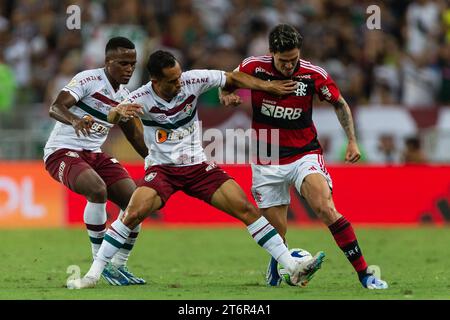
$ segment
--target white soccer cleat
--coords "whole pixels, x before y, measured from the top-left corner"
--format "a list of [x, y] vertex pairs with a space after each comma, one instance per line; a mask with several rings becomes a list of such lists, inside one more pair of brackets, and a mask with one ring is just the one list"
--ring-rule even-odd
[[388, 289], [388, 285], [386, 281], [380, 279], [373, 275], [369, 275], [365, 277], [364, 277], [362, 281], [361, 282], [364, 288], [366, 288], [372, 290], [379, 290]]
[[290, 275], [290, 279], [291, 283], [297, 286], [302, 286], [302, 287], [306, 286], [313, 277], [316, 272], [321, 268], [321, 264], [323, 263], [325, 256], [324, 252], [319, 251], [315, 256], [308, 260], [303, 262], [299, 262], [294, 272]]
[[98, 280], [92, 277], [86, 276], [80, 279], [76, 279], [68, 280], [66, 285], [68, 289], [80, 289], [91, 288], [95, 287], [98, 281]]

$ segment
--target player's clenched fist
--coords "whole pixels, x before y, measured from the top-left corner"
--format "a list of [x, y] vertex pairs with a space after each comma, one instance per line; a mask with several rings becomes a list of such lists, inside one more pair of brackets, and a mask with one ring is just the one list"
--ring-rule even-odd
[[231, 94], [220, 94], [219, 97], [221, 104], [228, 107], [229, 106], [237, 106], [241, 104], [242, 102], [241, 97], [238, 95], [234, 93], [229, 93]]

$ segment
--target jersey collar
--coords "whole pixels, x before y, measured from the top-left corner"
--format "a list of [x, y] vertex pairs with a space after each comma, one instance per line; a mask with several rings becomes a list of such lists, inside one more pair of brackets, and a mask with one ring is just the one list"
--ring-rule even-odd
[[113, 97], [114, 97], [122, 91], [123, 87], [123, 86], [124, 85], [120, 84], [118, 89], [119, 90], [115, 91], [106, 74], [105, 68], [102, 68], [103, 76], [105, 77], [105, 81], [107, 89], [111, 95]]

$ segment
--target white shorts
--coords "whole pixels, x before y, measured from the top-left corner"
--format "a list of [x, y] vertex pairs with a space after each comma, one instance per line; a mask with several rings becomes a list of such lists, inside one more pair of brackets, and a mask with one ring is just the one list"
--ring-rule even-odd
[[317, 154], [308, 154], [292, 163], [284, 165], [258, 165], [252, 164], [252, 194], [259, 208], [266, 208], [279, 205], [286, 205], [290, 204], [290, 186], [293, 185], [301, 195], [301, 186], [306, 176], [310, 174], [318, 173], [325, 177], [330, 189], [332, 189], [332, 182], [331, 177], [325, 167], [323, 155]]

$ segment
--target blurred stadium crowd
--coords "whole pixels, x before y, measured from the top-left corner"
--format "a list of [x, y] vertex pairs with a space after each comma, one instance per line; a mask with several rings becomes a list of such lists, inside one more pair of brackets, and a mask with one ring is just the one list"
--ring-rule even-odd
[[[425, 152], [439, 149], [436, 134], [422, 135], [421, 129], [435, 128], [440, 122], [441, 112], [450, 101], [450, 1], [440, 0], [388, 0], [384, 1], [364, 0], [165, 0], [99, 0], [95, 1], [17, 0], [3, 0], [0, 4], [0, 85], [0, 113], [2, 129], [37, 129], [45, 137], [51, 124], [47, 118], [48, 106], [62, 87], [80, 70], [102, 66], [104, 56], [104, 45], [109, 37], [119, 35], [127, 36], [136, 43], [139, 63], [129, 89], [134, 89], [149, 79], [143, 66], [150, 51], [161, 48], [173, 51], [185, 68], [208, 68], [233, 70], [246, 56], [268, 54], [267, 34], [277, 23], [288, 23], [296, 26], [305, 39], [302, 54], [305, 59], [326, 69], [338, 84], [343, 95], [353, 108], [362, 109], [371, 106], [397, 106], [410, 115], [415, 127], [403, 135], [401, 140], [414, 138], [419, 142], [425, 143]], [[66, 27], [67, 9], [71, 4], [81, 7], [81, 29], [70, 30]], [[368, 17], [367, 6], [379, 5], [381, 16], [381, 30], [369, 30], [366, 23]], [[201, 104], [211, 109], [219, 106], [216, 92], [202, 97]], [[373, 151], [382, 154], [389, 140], [385, 135], [377, 140]], [[0, 158], [10, 155], [7, 147], [0, 145]], [[448, 149], [441, 158], [430, 156], [431, 160], [450, 160]], [[29, 151], [25, 157], [39, 157], [39, 152]], [[376, 161], [386, 162], [388, 158], [374, 157]], [[249, 115], [248, 99], [243, 109]], [[330, 159], [339, 161], [336, 151]], [[231, 112], [225, 111], [224, 117], [228, 119]], [[364, 126], [357, 121], [358, 131]], [[369, 161], [372, 151], [367, 147]], [[401, 161], [400, 149], [396, 161]], [[4, 143], [9, 146], [14, 140]]]

